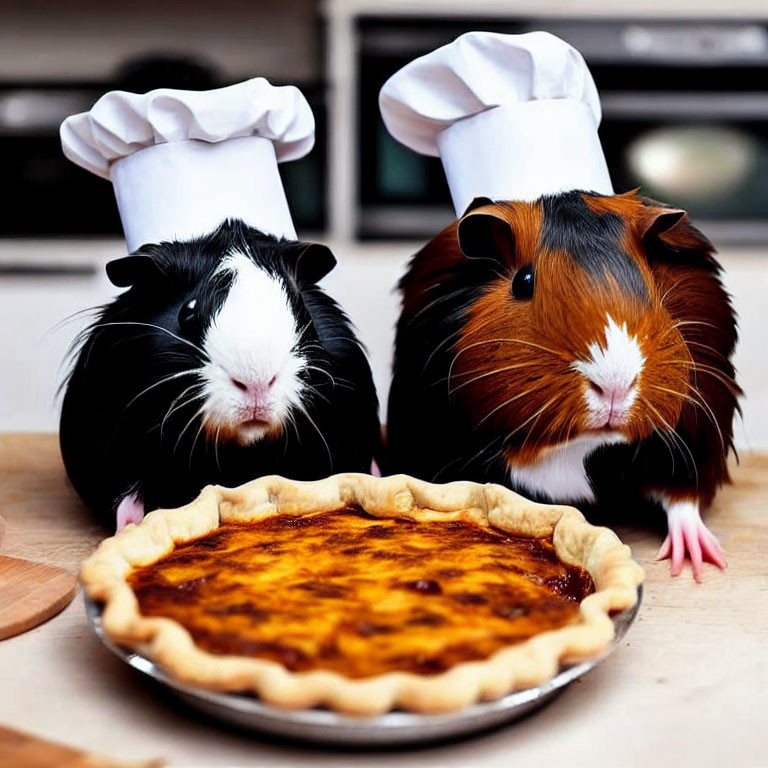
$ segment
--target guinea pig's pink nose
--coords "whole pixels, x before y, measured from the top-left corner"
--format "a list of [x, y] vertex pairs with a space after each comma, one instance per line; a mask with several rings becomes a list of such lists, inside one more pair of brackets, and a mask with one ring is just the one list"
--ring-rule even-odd
[[636, 383], [636, 379], [628, 384], [621, 382], [606, 384], [601, 384], [593, 380], [589, 380], [590, 387], [595, 394], [602, 399], [608, 402], [621, 402], [627, 398], [630, 392]]
[[590, 388], [599, 400], [608, 411], [608, 423], [612, 423], [615, 417], [620, 418], [624, 417], [628, 406], [628, 402], [637, 383], [637, 376], [629, 383], [619, 380], [598, 382], [592, 379], [588, 379]]
[[231, 377], [231, 380], [235, 387], [245, 394], [254, 404], [259, 405], [265, 401], [269, 393], [277, 378], [276, 374], [268, 380], [261, 378], [257, 378], [245, 380]]

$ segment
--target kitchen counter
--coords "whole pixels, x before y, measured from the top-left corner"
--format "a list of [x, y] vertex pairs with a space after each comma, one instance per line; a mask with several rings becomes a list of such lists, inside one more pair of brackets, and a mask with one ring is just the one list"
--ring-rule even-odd
[[[0, 724], [127, 761], [163, 757], [172, 766], [259, 766], [386, 767], [401, 761], [427, 768], [555, 765], [637, 765], [751, 766], [768, 764], [768, 655], [765, 650], [768, 622], [768, 455], [747, 454], [733, 470], [734, 485], [722, 491], [706, 520], [723, 544], [730, 565], [725, 573], [707, 565], [704, 583], [696, 586], [688, 568], [677, 580], [669, 577], [669, 564], [652, 561], [660, 543], [660, 533], [623, 527], [619, 532], [647, 573], [644, 602], [635, 625], [612, 656], [541, 711], [516, 724], [458, 743], [402, 752], [342, 752], [297, 746], [223, 728], [182, 708], [173, 699], [162, 697], [101, 645], [88, 626], [80, 593], [61, 614], [26, 634], [0, 642]], [[9, 525], [1, 553], [61, 566], [74, 572], [103, 535], [67, 484], [54, 435], [0, 434], [0, 512]]]

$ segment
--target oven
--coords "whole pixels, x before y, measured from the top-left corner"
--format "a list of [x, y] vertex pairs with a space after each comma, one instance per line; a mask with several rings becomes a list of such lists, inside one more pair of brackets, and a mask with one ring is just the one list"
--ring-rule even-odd
[[455, 218], [439, 158], [420, 157], [391, 139], [379, 116], [377, 96], [383, 82], [403, 64], [475, 28], [512, 34], [544, 29], [570, 42], [585, 55], [602, 98], [603, 112], [600, 136], [615, 189], [619, 193], [639, 186], [646, 195], [685, 209], [716, 243], [768, 242], [768, 24], [764, 21], [630, 21], [543, 19], [494, 20], [389, 18], [372, 16], [357, 18], [358, 72], [357, 171], [355, 185], [357, 235], [363, 238], [428, 237]]
[[[59, 124], [68, 115], [89, 109], [102, 94], [110, 90], [121, 89], [142, 93], [157, 87], [204, 89], [219, 87], [248, 78], [223, 78], [217, 71], [185, 58], [151, 57], [125, 63], [113, 76], [87, 82], [59, 80], [0, 81], [0, 160], [5, 192], [0, 218], [0, 237], [42, 237], [122, 236], [122, 230], [111, 184], [76, 166], [63, 156], [59, 139]], [[312, 109], [316, 120], [316, 143], [313, 151], [300, 160], [279, 166], [294, 222], [298, 231], [321, 231], [325, 228], [326, 147], [325, 89], [318, 83], [300, 86]]]

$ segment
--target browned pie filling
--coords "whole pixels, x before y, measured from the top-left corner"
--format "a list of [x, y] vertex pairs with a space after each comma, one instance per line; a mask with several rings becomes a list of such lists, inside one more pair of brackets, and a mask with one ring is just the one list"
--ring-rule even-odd
[[224, 523], [213, 532], [183, 544], [157, 562], [134, 571], [129, 578], [144, 615], [171, 617], [187, 628], [200, 648], [215, 654], [233, 654], [273, 659], [294, 672], [322, 668], [357, 679], [400, 669], [425, 675], [439, 673], [463, 661], [484, 659], [501, 648], [575, 621], [579, 602], [595, 588], [586, 571], [560, 562], [550, 539], [518, 537], [469, 522], [423, 522], [375, 518], [352, 508], [297, 517], [275, 516], [256, 523]]

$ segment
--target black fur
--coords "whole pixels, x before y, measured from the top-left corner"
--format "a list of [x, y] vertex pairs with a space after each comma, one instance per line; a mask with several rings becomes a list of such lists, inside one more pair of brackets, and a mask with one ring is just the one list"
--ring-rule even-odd
[[622, 248], [621, 239], [626, 224], [621, 217], [612, 213], [597, 214], [590, 210], [585, 201], [583, 192], [575, 191], [542, 198], [543, 219], [540, 242], [543, 248], [568, 253], [594, 280], [603, 280], [610, 275], [616, 282], [620, 290], [628, 295], [648, 300], [647, 288], [637, 264]]
[[[437, 269], [430, 281], [436, 286], [425, 299], [423, 308], [410, 317], [401, 316], [396, 328], [395, 352], [388, 410], [388, 472], [405, 472], [433, 482], [446, 482], [457, 479], [498, 482], [506, 482], [504, 463], [497, 455], [503, 440], [476, 432], [468, 416], [449, 394], [448, 373], [455, 356], [458, 336], [464, 326], [466, 314], [491, 279], [499, 275], [500, 267], [491, 259], [466, 258]], [[398, 284], [403, 292], [411, 274], [407, 271]], [[415, 255], [412, 264], [420, 257]]]
[[[60, 444], [66, 468], [75, 490], [107, 522], [113, 525], [116, 505], [125, 494], [136, 492], [148, 511], [158, 507], [174, 507], [192, 500], [207, 483], [234, 486], [256, 477], [273, 473], [300, 480], [318, 479], [339, 471], [368, 472], [379, 441], [378, 405], [368, 361], [346, 314], [314, 281], [312, 258], [301, 264], [307, 243], [278, 240], [236, 221], [227, 221], [211, 234], [195, 240], [142, 246], [137, 255], [112, 264], [109, 275], [133, 286], [99, 311], [97, 319], [81, 336], [76, 360], [66, 383], [60, 425]], [[169, 375], [197, 367], [205, 359], [199, 346], [208, 324], [225, 299], [232, 280], [225, 271], [213, 274], [223, 257], [236, 249], [285, 284], [299, 329], [305, 329], [299, 348], [313, 367], [300, 374], [309, 394], [304, 402], [314, 424], [300, 411], [293, 413], [297, 429], [287, 426], [282, 436], [243, 447], [231, 441], [215, 445], [200, 432], [199, 399], [185, 404], [185, 397], [195, 394], [196, 377], [185, 375], [157, 384]], [[179, 309], [194, 297], [201, 322], [182, 331], [178, 321]], [[330, 266], [334, 262], [329, 252], [320, 255]]]

